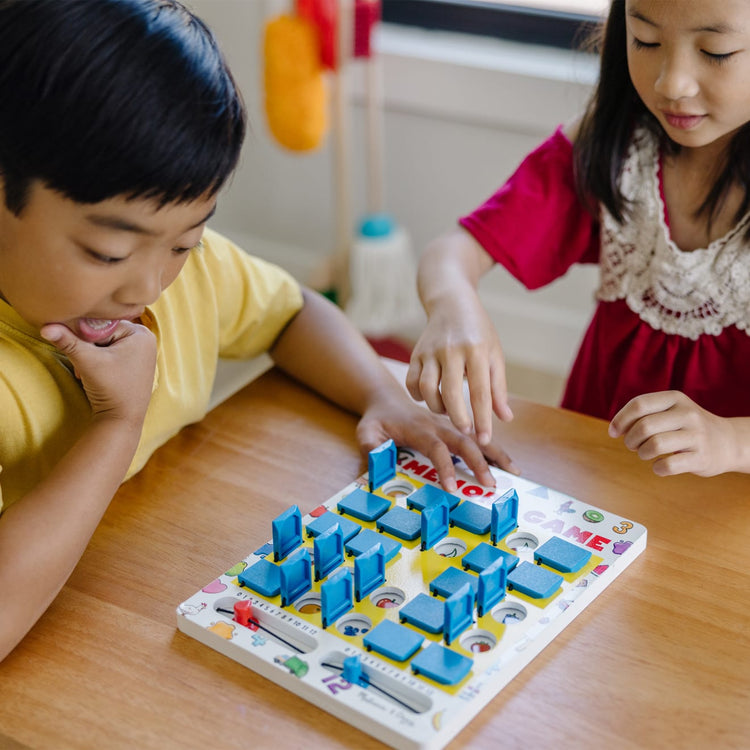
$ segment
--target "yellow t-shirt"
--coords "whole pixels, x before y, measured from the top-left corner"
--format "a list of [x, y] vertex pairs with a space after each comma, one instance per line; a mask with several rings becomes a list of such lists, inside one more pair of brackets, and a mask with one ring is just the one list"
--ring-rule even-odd
[[[128, 473], [128, 478], [141, 469], [154, 450], [189, 423], [201, 420], [207, 410], [219, 358], [250, 358], [268, 350], [289, 321], [303, 305], [300, 286], [282, 269], [248, 255], [214, 231], [205, 231], [202, 249], [193, 251], [177, 279], [146, 312], [141, 321], [157, 336], [158, 350], [154, 388], [139, 446]], [[79, 381], [74, 377], [70, 364], [7, 304], [0, 299], [0, 512], [26, 493], [50, 471], [89, 424], [90, 407]]]

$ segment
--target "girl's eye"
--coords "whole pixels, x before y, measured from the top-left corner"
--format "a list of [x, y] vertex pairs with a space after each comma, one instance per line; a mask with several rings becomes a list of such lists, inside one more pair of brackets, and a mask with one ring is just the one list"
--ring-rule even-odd
[[712, 62], [719, 64], [721, 64], [725, 62], [735, 54], [734, 52], [726, 53], [711, 53], [705, 50], [702, 50], [703, 54]]
[[657, 42], [651, 43], [643, 42], [643, 41], [633, 36], [632, 43], [634, 48], [639, 50], [642, 49], [651, 49], [655, 48], [659, 46]]

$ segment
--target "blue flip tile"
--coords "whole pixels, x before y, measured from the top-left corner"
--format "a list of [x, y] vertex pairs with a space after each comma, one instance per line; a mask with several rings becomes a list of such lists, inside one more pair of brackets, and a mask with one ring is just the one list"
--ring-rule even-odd
[[407, 507], [416, 510], [421, 511], [444, 500], [447, 502], [448, 506], [451, 510], [457, 506], [460, 501], [459, 497], [435, 486], [424, 484], [407, 497], [406, 501]]
[[399, 609], [399, 619], [403, 622], [407, 622], [429, 633], [440, 633], [444, 625], [444, 613], [445, 605], [444, 601], [434, 598], [424, 593], [420, 593]]
[[491, 525], [490, 534], [492, 543], [496, 543], [511, 531], [517, 527], [517, 520], [519, 503], [519, 499], [515, 489], [510, 489], [499, 498], [493, 502], [491, 513]]
[[462, 558], [462, 566], [466, 569], [479, 573], [499, 559], [503, 559], [503, 563], [508, 571], [512, 570], [517, 564], [519, 560], [517, 556], [493, 546], [483, 541]]
[[425, 637], [413, 630], [389, 620], [383, 620], [363, 637], [363, 645], [368, 651], [372, 650], [396, 661], [403, 662], [410, 658], [420, 647]]
[[263, 558], [244, 570], [243, 572], [238, 575], [238, 579], [241, 585], [258, 593], [266, 597], [274, 597], [278, 595], [280, 591], [280, 574], [278, 566]]
[[590, 559], [592, 553], [572, 543], [558, 537], [552, 537], [535, 551], [534, 558], [542, 563], [563, 573], [570, 573], [579, 571]]
[[468, 583], [471, 587], [473, 596], [476, 596], [478, 581], [477, 577], [460, 569], [451, 566], [447, 568], [429, 584], [429, 589], [433, 594], [447, 598], [453, 595], [464, 585]]
[[363, 529], [359, 533], [350, 540], [345, 546], [346, 553], [352, 556], [358, 556], [366, 552], [371, 548], [378, 543], [382, 545], [385, 559], [387, 563], [396, 556], [402, 547], [401, 543], [391, 538], [378, 533], [370, 529]]
[[507, 584], [510, 589], [515, 589], [533, 598], [542, 599], [552, 596], [558, 590], [564, 579], [559, 575], [525, 560], [513, 570], [507, 577]]
[[324, 629], [351, 609], [353, 605], [353, 585], [351, 572], [345, 568], [341, 568], [321, 584], [320, 592], [321, 596], [321, 612], [322, 624]]
[[451, 524], [477, 535], [482, 535], [486, 534], [490, 531], [491, 521], [491, 511], [490, 509], [470, 501], [464, 501], [453, 510], [450, 515]]
[[387, 481], [396, 476], [397, 453], [397, 449], [393, 440], [389, 439], [368, 454], [368, 485], [371, 492], [383, 485]]
[[496, 562], [489, 566], [479, 573], [477, 594], [476, 598], [477, 604], [477, 612], [479, 617], [483, 617], [498, 602], [505, 598], [506, 593], [507, 571], [503, 564], [502, 560], [498, 559]]
[[410, 511], [400, 506], [396, 506], [379, 518], [376, 522], [376, 526], [378, 530], [387, 532], [398, 538], [410, 541], [418, 538], [421, 532], [421, 518], [420, 514]]
[[391, 506], [391, 501], [387, 499], [373, 494], [361, 488], [358, 488], [340, 500], [337, 504], [337, 509], [341, 512], [363, 521], [370, 522], [375, 520], [384, 514]]
[[444, 638], [446, 645], [451, 645], [455, 638], [473, 623], [474, 602], [475, 596], [469, 583], [462, 586], [458, 591], [446, 600], [445, 605], [444, 628]]
[[385, 560], [382, 546], [379, 542], [369, 550], [356, 557], [354, 563], [354, 586], [355, 598], [357, 602], [367, 596], [385, 581]]
[[458, 684], [470, 671], [473, 664], [473, 660], [437, 643], [432, 643], [415, 657], [411, 663], [412, 671], [418, 675], [422, 674], [441, 684], [450, 685]]
[[274, 561], [277, 562], [284, 559], [302, 543], [302, 518], [298, 506], [294, 505], [287, 510], [272, 521], [272, 533], [274, 556]]
[[306, 525], [307, 536], [314, 537], [323, 533], [333, 526], [338, 523], [341, 529], [345, 542], [347, 542], [359, 532], [362, 528], [359, 524], [331, 511], [327, 511]]

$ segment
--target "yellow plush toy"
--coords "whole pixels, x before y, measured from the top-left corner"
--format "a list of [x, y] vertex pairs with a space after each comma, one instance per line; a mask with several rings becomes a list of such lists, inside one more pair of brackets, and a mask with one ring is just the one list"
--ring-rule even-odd
[[270, 131], [279, 144], [293, 151], [305, 151], [315, 149], [322, 141], [328, 129], [328, 106], [326, 84], [321, 60], [319, 35], [315, 25], [306, 18], [292, 15], [282, 15], [270, 21], [265, 28], [264, 49], [265, 108]]

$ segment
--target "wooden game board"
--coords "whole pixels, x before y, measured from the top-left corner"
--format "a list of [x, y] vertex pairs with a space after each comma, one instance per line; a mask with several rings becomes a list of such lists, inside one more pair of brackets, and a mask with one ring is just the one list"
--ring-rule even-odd
[[642, 525], [496, 469], [497, 488], [480, 487], [464, 464], [456, 459], [459, 488], [451, 495], [440, 489], [435, 470], [424, 456], [394, 446], [390, 441], [371, 453], [368, 472], [304, 516], [296, 505], [273, 521], [270, 540], [177, 607], [177, 625], [182, 631], [395, 748], [441, 748], [646, 548], [647, 532]]

